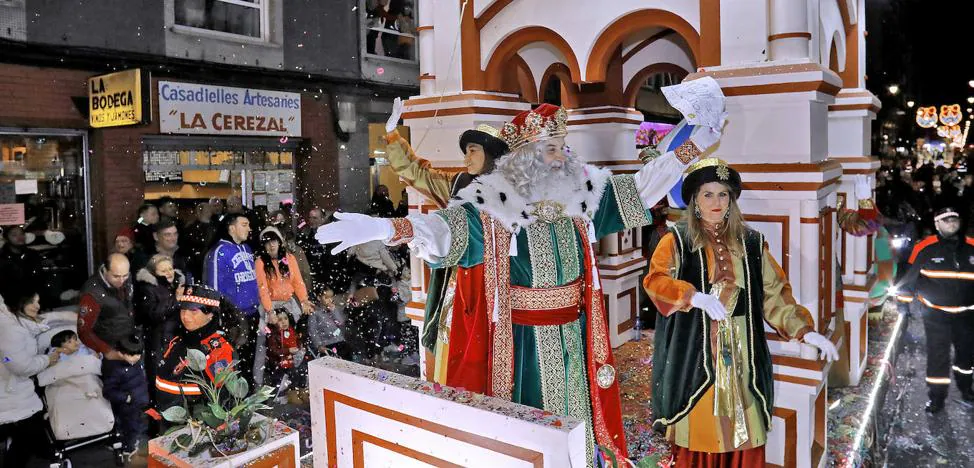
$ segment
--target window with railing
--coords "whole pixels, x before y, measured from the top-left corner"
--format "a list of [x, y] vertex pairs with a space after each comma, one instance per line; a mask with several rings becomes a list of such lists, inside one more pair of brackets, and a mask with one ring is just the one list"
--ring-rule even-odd
[[366, 12], [364, 26], [366, 30], [366, 56], [397, 61], [418, 62], [416, 15], [414, 4], [412, 0], [366, 0]]
[[238, 36], [252, 39], [265, 40], [267, 36], [268, 0], [174, 0], [175, 25], [188, 28], [192, 28], [231, 37]]

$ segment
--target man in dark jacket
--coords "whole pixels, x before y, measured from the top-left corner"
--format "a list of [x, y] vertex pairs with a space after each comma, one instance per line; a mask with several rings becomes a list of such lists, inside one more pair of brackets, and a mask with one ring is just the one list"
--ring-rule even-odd
[[[26, 247], [26, 235], [24, 229], [19, 226], [10, 226], [3, 232], [4, 243], [0, 251], [0, 294], [5, 299], [7, 304], [13, 304], [21, 292], [28, 286], [33, 289], [42, 289], [42, 260], [39, 254]], [[44, 297], [43, 291], [40, 296]]]
[[[974, 374], [974, 293], [974, 240], [960, 233], [961, 220], [957, 211], [948, 207], [937, 210], [934, 219], [938, 234], [927, 238], [916, 245], [909, 260], [911, 266], [897, 287], [897, 298], [902, 303], [912, 303], [914, 310], [921, 310], [925, 328], [927, 352], [927, 380], [929, 400], [925, 410], [930, 413], [938, 413], [943, 409], [951, 380], [951, 373], [964, 401], [974, 403], [974, 390], [971, 385]], [[954, 350], [953, 366], [951, 366], [951, 344]]]
[[88, 280], [82, 288], [78, 321], [78, 334], [84, 344], [93, 350], [103, 354], [102, 375], [105, 397], [111, 402], [116, 421], [116, 426], [122, 434], [125, 452], [134, 453], [146, 439], [147, 425], [142, 413], [148, 402], [148, 393], [145, 374], [141, 359], [141, 332], [136, 325], [132, 301], [133, 287], [129, 277], [130, 262], [124, 255], [115, 253], [110, 255], [98, 272]]
[[188, 264], [189, 273], [195, 278], [202, 278], [203, 261], [206, 254], [216, 238], [217, 232], [217, 228], [216, 224], [213, 220], [213, 205], [207, 202], [204, 202], [197, 205], [196, 210], [196, 220], [185, 229], [184, 243], [188, 251]]
[[131, 227], [135, 233], [136, 246], [144, 252], [150, 252], [154, 244], [154, 240], [152, 235], [154, 232], [154, 226], [159, 220], [159, 212], [157, 207], [150, 203], [145, 203], [139, 207], [137, 222]]

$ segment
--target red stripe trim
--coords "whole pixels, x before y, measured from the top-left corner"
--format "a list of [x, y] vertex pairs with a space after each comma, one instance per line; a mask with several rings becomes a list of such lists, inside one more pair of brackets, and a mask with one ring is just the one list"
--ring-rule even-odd
[[934, 244], [938, 242], [937, 236], [929, 236], [919, 243], [915, 247], [912, 252], [908, 262], [912, 265], [921, 251], [928, 246]]

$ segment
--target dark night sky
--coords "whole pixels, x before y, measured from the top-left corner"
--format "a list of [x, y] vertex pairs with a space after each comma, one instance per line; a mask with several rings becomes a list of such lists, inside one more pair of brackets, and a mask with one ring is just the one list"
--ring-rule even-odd
[[974, 79], [974, 0], [867, 0], [867, 52], [868, 88], [876, 94], [884, 93], [887, 86], [896, 81], [906, 93], [905, 99], [913, 99], [920, 105], [960, 104], [967, 108], [966, 98], [974, 95], [974, 89], [969, 87], [968, 81]]

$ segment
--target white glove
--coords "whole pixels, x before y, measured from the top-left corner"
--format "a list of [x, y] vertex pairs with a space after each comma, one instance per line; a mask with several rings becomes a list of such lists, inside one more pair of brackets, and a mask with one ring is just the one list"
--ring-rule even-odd
[[332, 254], [336, 254], [354, 246], [375, 240], [386, 241], [394, 235], [394, 229], [392, 224], [388, 219], [378, 218], [360, 214], [335, 212], [334, 216], [336, 221], [319, 227], [315, 235], [316, 240], [322, 244], [341, 243], [332, 250]]
[[709, 127], [701, 126], [696, 126], [691, 133], [689, 139], [701, 152], [705, 152], [719, 141], [721, 135], [720, 131], [714, 129]]
[[803, 336], [803, 341], [818, 348], [820, 352], [820, 359], [827, 360], [831, 362], [837, 361], [839, 357], [837, 349], [833, 343], [821, 334], [814, 332], [809, 332]]
[[691, 299], [691, 305], [704, 311], [711, 320], [722, 321], [726, 319], [728, 315], [727, 310], [717, 297], [707, 294], [696, 292]]
[[868, 176], [864, 175], [857, 175], [855, 178], [855, 195], [857, 200], [868, 200], [872, 199], [872, 189], [870, 185], [870, 181]]
[[390, 133], [396, 129], [401, 118], [403, 111], [403, 103], [400, 97], [396, 97], [393, 103], [392, 113], [391, 114], [385, 125], [385, 129], [387, 133]]

